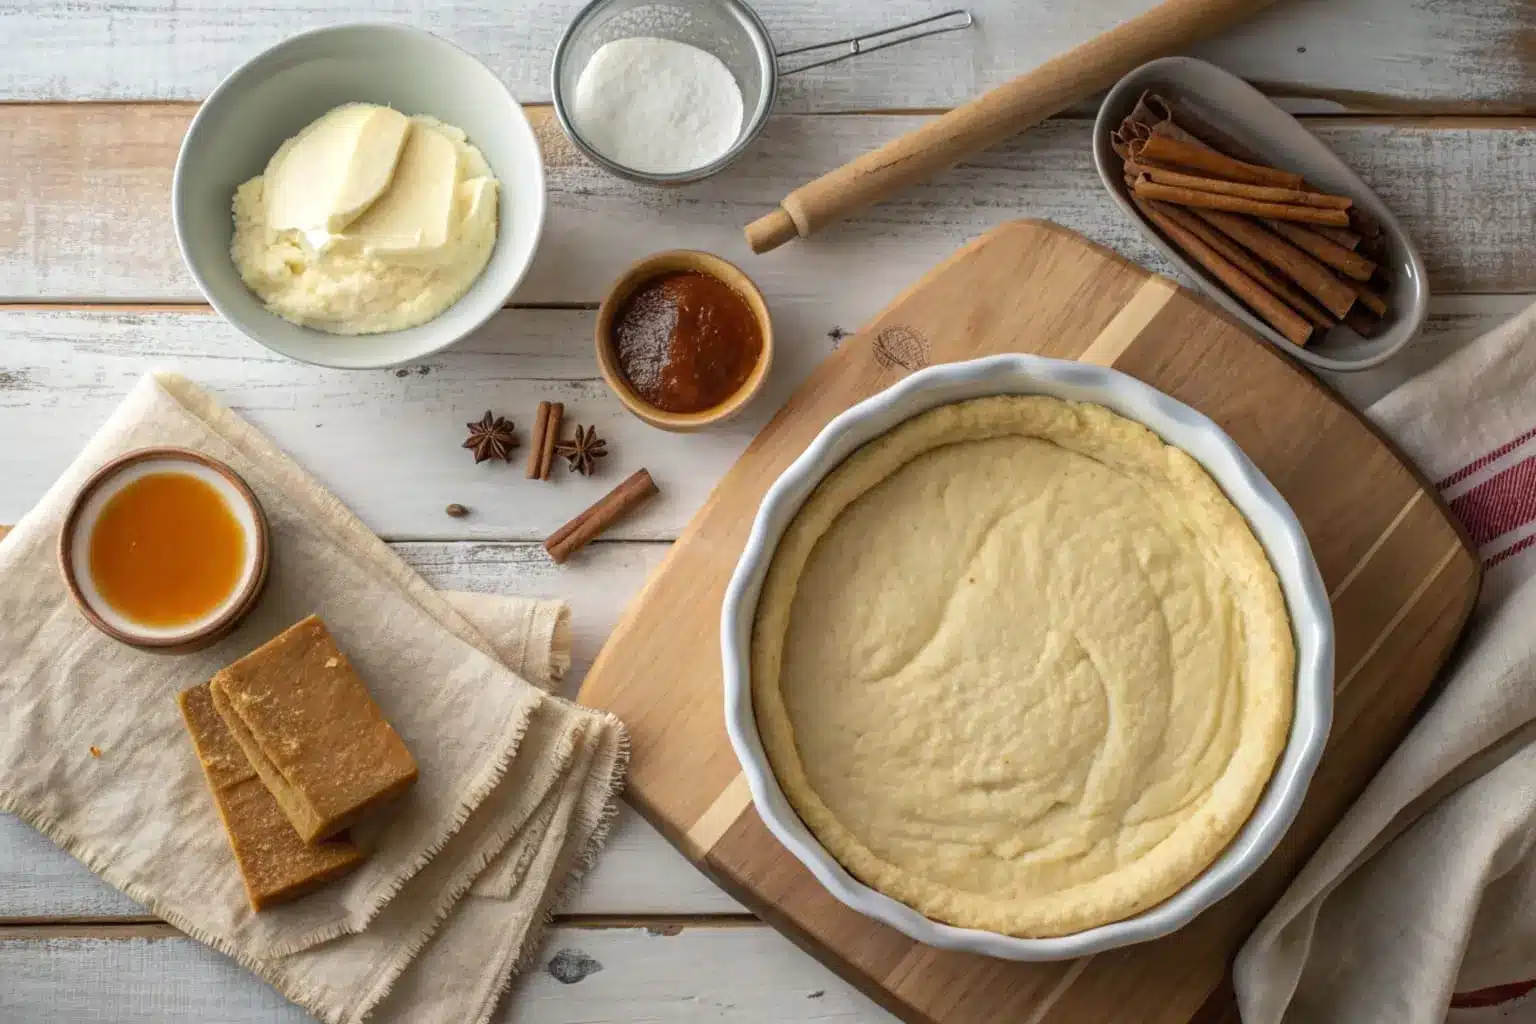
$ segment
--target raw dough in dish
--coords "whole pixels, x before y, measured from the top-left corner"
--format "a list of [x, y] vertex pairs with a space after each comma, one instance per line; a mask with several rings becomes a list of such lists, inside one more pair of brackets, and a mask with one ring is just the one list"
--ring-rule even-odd
[[860, 449], [824, 479], [782, 536], [760, 597], [751, 651], [754, 707], [770, 763], [789, 801], [827, 850], [862, 881], [938, 921], [1029, 938], [1068, 934], [1132, 916], [1172, 895], [1214, 861], [1251, 814], [1285, 744], [1292, 713], [1295, 650], [1278, 580], [1246, 521], [1196, 461], [1143, 427], [1101, 407], [1036, 396], [1004, 396], [944, 406], [915, 417]]

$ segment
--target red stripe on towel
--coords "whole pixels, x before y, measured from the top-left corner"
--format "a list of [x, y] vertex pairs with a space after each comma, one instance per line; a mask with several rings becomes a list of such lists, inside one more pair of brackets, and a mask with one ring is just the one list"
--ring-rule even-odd
[[1485, 560], [1483, 564], [1485, 569], [1491, 569], [1509, 558], [1518, 554], [1536, 544], [1536, 533], [1525, 537], [1509, 547]]
[[1435, 484], [1436, 488], [1443, 490], [1463, 480], [1518, 448], [1522, 445], [1536, 437], [1536, 427], [1522, 435], [1473, 461]]
[[1536, 519], [1536, 456], [1531, 456], [1483, 482], [1451, 502], [1450, 509], [1465, 525], [1475, 545], [1481, 546]]
[[1453, 1008], [1474, 1008], [1500, 1005], [1511, 1002], [1536, 988], [1536, 980], [1495, 986], [1478, 990], [1454, 994], [1449, 1005]]

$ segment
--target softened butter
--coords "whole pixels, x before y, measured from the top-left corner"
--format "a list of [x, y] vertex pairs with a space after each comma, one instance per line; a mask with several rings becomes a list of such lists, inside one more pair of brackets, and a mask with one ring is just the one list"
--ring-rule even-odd
[[458, 129], [426, 116], [408, 117], [386, 107], [350, 103], [331, 110], [281, 146], [261, 174], [240, 186], [234, 198], [235, 235], [231, 253], [244, 282], [273, 312], [292, 322], [337, 334], [366, 334], [410, 328], [432, 319], [459, 299], [484, 269], [496, 240], [498, 185], [479, 150]]

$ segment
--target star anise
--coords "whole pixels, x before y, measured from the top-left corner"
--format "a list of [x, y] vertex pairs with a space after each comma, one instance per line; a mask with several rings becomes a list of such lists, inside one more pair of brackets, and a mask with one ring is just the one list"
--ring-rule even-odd
[[467, 424], [469, 435], [462, 447], [473, 450], [476, 464], [495, 457], [510, 462], [512, 450], [520, 445], [514, 433], [514, 424], [505, 418], [494, 416], [488, 409], [481, 421]]
[[606, 441], [598, 437], [593, 426], [583, 427], [578, 424], [573, 441], [558, 443], [555, 448], [555, 454], [565, 457], [571, 470], [585, 476], [594, 472], [596, 460], [606, 456]]

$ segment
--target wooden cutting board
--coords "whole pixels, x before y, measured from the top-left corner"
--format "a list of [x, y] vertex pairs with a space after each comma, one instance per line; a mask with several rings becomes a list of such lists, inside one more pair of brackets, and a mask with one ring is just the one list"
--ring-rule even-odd
[[[1192, 293], [1050, 223], [1014, 221], [957, 251], [819, 366], [728, 472], [627, 611], [585, 679], [581, 701], [617, 712], [633, 733], [629, 799], [665, 835], [739, 900], [899, 1017], [916, 1022], [1067, 1024], [1134, 1019], [1142, 1022], [1235, 1019], [1224, 977], [1240, 943], [1393, 747], [1472, 609], [1479, 580], [1479, 561], [1436, 496], [1369, 426], [1311, 377]], [[765, 830], [724, 732], [719, 641], [721, 599], [766, 488], [835, 415], [925, 365], [1018, 351], [1111, 365], [1208, 414], [1227, 431], [1286, 497], [1305, 528], [1330, 593], [1337, 631], [1336, 707], [1330, 744], [1301, 813], [1277, 852], [1246, 885], [1176, 934], [1154, 942], [1068, 962], [1025, 965], [929, 948], [843, 907]]]

